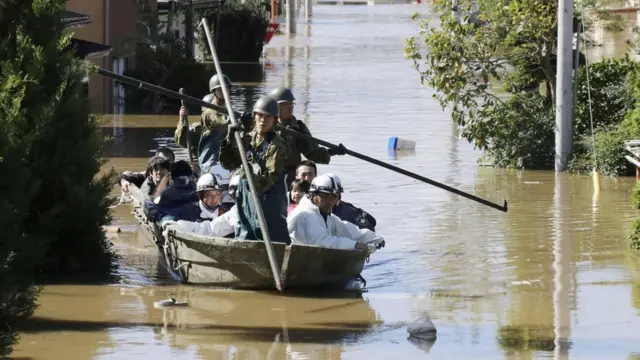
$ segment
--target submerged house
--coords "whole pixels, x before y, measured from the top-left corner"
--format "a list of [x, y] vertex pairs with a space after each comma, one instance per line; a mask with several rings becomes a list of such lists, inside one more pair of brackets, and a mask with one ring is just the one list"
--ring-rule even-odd
[[[202, 55], [196, 41], [195, 28], [189, 29], [185, 28], [185, 19], [184, 12], [178, 11], [180, 5], [184, 6], [188, 6], [189, 2], [183, 2], [172, 0], [157, 0], [158, 17], [158, 21], [165, 26], [165, 32], [172, 35], [176, 38], [183, 38], [188, 39], [191, 50], [195, 59], [201, 59]], [[191, 4], [193, 9], [193, 13], [196, 14], [205, 10], [216, 10], [225, 4], [225, 0], [191, 0]], [[192, 34], [189, 40], [187, 34], [189, 32]]]
[[[70, 47], [74, 49], [76, 57], [83, 59], [91, 58], [96, 59], [106, 56], [111, 50], [110, 46], [85, 40], [78, 39], [74, 37], [71, 41]], [[65, 29], [69, 29], [78, 28], [88, 24], [91, 22], [91, 18], [87, 15], [69, 11], [63, 11], [62, 16], [62, 23]], [[85, 91], [89, 96], [89, 79], [87, 75], [84, 79], [85, 87]]]
[[[73, 33], [73, 43], [77, 56], [91, 61], [101, 67], [122, 75], [128, 67], [133, 67], [139, 28], [139, 7], [135, 0], [68, 0], [62, 21], [69, 32]], [[87, 89], [92, 112], [101, 114], [120, 113], [124, 112], [124, 90], [122, 86], [109, 79], [97, 75], [93, 75], [87, 78]], [[155, 10], [156, 0], [148, 0], [151, 7]]]

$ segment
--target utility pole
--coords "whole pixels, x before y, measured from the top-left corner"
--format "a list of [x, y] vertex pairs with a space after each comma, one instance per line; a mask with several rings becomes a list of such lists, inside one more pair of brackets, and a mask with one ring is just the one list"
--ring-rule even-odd
[[313, 0], [305, 0], [304, 4], [305, 6], [305, 10], [304, 8], [305, 14], [305, 18], [308, 22], [310, 20], [312, 16], [312, 12]]
[[296, 15], [295, 0], [286, 0], [286, 34], [288, 35], [295, 34], [296, 32], [296, 18], [295, 20]]
[[558, 0], [558, 45], [556, 83], [556, 103], [555, 158], [555, 171], [563, 171], [565, 167], [572, 148], [572, 104], [573, 100], [572, 91], [572, 56], [573, 48], [572, 44], [573, 26], [573, 0]]

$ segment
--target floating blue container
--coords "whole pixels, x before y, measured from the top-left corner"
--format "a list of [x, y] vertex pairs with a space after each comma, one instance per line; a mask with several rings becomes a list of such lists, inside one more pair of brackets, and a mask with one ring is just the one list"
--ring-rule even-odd
[[390, 137], [388, 143], [388, 150], [390, 151], [401, 150], [415, 150], [416, 143], [415, 141], [407, 140], [396, 137]]

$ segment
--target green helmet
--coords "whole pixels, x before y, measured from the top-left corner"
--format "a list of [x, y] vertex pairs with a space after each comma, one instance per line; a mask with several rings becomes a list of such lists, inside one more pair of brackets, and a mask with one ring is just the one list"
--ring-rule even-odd
[[[207, 94], [202, 98], [202, 102], [203, 101], [207, 103], [212, 103], [213, 101], [214, 95], [212, 94]], [[203, 107], [202, 106], [202, 110], [208, 109], [209, 108]]]
[[277, 117], [279, 116], [279, 106], [277, 101], [269, 95], [265, 95], [258, 99], [258, 101], [254, 105], [253, 110], [254, 114], [256, 112]]
[[[221, 85], [218, 74], [216, 74], [211, 77], [209, 81], [209, 87], [211, 94], [216, 89], [221, 87]], [[232, 85], [230, 80], [227, 76], [223, 74], [225, 83], [226, 84], [229, 89]]]
[[280, 87], [271, 91], [269, 95], [275, 99], [278, 103], [283, 102], [291, 102], [295, 101], [295, 98], [291, 90], [285, 87]]

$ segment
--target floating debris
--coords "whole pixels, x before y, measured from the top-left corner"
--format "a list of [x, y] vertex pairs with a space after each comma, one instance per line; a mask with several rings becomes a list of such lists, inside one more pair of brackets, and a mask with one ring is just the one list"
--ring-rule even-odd
[[112, 235], [119, 234], [121, 231], [120, 227], [116, 226], [106, 225], [108, 226], [103, 226], [103, 231], [109, 235], [114, 236]]
[[516, 286], [523, 285], [531, 285], [535, 283], [539, 283], [540, 281], [540, 279], [530, 279], [528, 280], [516, 281], [512, 281], [511, 284]]
[[188, 302], [184, 301], [185, 302], [177, 302], [175, 298], [172, 298], [168, 299], [155, 302], [154, 303], [154, 307], [184, 307], [188, 306]]
[[408, 325], [407, 330], [410, 336], [418, 339], [424, 341], [434, 341], [437, 336], [437, 331], [435, 326], [432, 321], [428, 315], [423, 315]]

